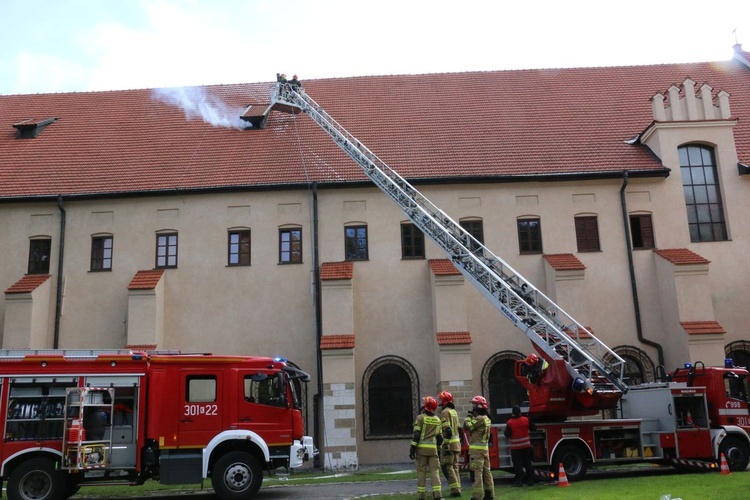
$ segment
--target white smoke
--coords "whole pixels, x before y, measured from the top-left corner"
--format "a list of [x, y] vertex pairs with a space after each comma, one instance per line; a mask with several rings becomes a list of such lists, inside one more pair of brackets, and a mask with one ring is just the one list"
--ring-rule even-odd
[[250, 123], [238, 117], [245, 112], [243, 108], [234, 107], [227, 104], [219, 97], [209, 93], [202, 87], [179, 87], [175, 88], [166, 88], [154, 89], [152, 96], [155, 99], [182, 109], [188, 120], [199, 116], [205, 122], [215, 127], [235, 128], [241, 130], [253, 127]]

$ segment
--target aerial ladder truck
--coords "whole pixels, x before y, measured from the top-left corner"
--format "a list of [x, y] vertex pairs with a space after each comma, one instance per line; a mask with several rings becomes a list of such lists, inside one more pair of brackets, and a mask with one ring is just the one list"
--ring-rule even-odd
[[[313, 119], [362, 170], [371, 181], [394, 201], [414, 224], [446, 253], [457, 269], [506, 317], [529, 338], [537, 352], [548, 364], [541, 379], [532, 379], [524, 373], [523, 361], [516, 361], [515, 377], [529, 392], [529, 415], [538, 422], [538, 430], [532, 436], [535, 466], [551, 471], [548, 476], [555, 477], [561, 465], [571, 480], [583, 477], [589, 464], [624, 464], [647, 462], [686, 467], [718, 469], [718, 461], [726, 459], [730, 470], [745, 470], [750, 460], [750, 378], [746, 369], [734, 366], [729, 359], [726, 367], [705, 367], [699, 362], [663, 375], [658, 382], [629, 387], [624, 380], [625, 361], [582, 325], [435, 205], [332, 118], [304, 90], [299, 82], [280, 81], [274, 86], [270, 109], [296, 114], [303, 112]], [[493, 424], [490, 455], [492, 468], [512, 470], [507, 441], [502, 431], [505, 424]], [[607, 409], [614, 418], [590, 418]], [[585, 417], [574, 421], [569, 417]]]
[[474, 237], [359, 141], [329, 115], [297, 84], [277, 82], [272, 97], [272, 109], [292, 113], [304, 112], [314, 120], [353, 161], [358, 164], [371, 181], [392, 199], [418, 228], [443, 250], [461, 273], [505, 316], [530, 339], [535, 348], [548, 363], [543, 384], [528, 384], [531, 405], [529, 411], [532, 415], [545, 418], [563, 418], [574, 415], [592, 415], [602, 410], [614, 408], [627, 387], [623, 379], [625, 362], [587, 329]]

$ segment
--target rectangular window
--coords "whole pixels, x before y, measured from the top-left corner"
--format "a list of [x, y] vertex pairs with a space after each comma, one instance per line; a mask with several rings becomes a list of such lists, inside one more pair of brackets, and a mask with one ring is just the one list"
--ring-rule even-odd
[[598, 230], [598, 222], [596, 216], [581, 216], [579, 217], [575, 217], [575, 228], [578, 252], [594, 252], [601, 251]]
[[279, 232], [279, 262], [283, 264], [302, 263], [302, 229], [281, 229]]
[[228, 266], [250, 266], [250, 230], [243, 230], [241, 231], [229, 231], [228, 254]]
[[368, 260], [367, 226], [349, 226], [345, 228], [345, 260]]
[[542, 253], [542, 239], [540, 219], [537, 218], [533, 219], [520, 219], [517, 221], [519, 245], [519, 250], [521, 254], [527, 254]]
[[[480, 243], [484, 245], [483, 228], [483, 220], [464, 220], [459, 222], [460, 226], [465, 230], [475, 239]], [[477, 252], [480, 248], [475, 241], [471, 241], [469, 245], [469, 250], [473, 252]]]
[[28, 274], [48, 274], [50, 269], [51, 247], [51, 239], [34, 239], [30, 241], [30, 246], [28, 266]]
[[102, 237], [92, 237], [91, 257], [90, 270], [93, 271], [110, 271], [112, 268], [113, 236], [104, 236]]
[[209, 402], [215, 402], [217, 399], [217, 381], [215, 375], [196, 375], [186, 377], [186, 394], [185, 398], [186, 402], [202, 403]]
[[169, 234], [161, 234], [157, 235], [156, 262], [156, 268], [173, 268], [177, 267], [177, 253], [178, 237], [177, 233], [173, 233]]
[[633, 249], [651, 249], [655, 248], [655, 244], [652, 220], [651, 214], [640, 214], [638, 215], [632, 215], [629, 217], [630, 221], [631, 239]]
[[728, 237], [726, 228], [722, 198], [713, 149], [703, 146], [683, 146], [678, 149], [691, 242], [718, 241], [726, 241]]
[[425, 253], [424, 234], [417, 226], [411, 223], [401, 224], [401, 235], [402, 257], [404, 259], [410, 259], [425, 258]]

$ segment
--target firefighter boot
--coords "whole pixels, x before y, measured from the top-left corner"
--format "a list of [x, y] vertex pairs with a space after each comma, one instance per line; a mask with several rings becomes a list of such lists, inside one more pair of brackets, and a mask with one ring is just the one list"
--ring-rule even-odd
[[483, 500], [494, 500], [494, 495], [492, 491], [485, 491], [484, 494]]
[[448, 496], [453, 497], [460, 497], [462, 496], [461, 491], [460, 489], [452, 489], [450, 495]]

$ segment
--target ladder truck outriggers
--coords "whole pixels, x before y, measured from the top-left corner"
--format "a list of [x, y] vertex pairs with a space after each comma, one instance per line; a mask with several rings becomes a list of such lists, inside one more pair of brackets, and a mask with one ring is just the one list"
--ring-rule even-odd
[[244, 499], [253, 497], [262, 484], [263, 472], [272, 473], [279, 467], [296, 468], [316, 454], [311, 437], [305, 436], [301, 409], [302, 385], [310, 380], [308, 374], [281, 358], [120, 350], [5, 350], [0, 350], [0, 417], [5, 435], [0, 445], [0, 474], [10, 500], [57, 500], [71, 497], [83, 485], [140, 485], [150, 478], [164, 484], [200, 484], [209, 477], [219, 499]]
[[[460, 272], [509, 320], [528, 337], [537, 353], [547, 363], [542, 377], [532, 383], [525, 373], [523, 361], [516, 362], [516, 377], [528, 391], [528, 412], [540, 425], [533, 438], [535, 465], [555, 477], [561, 463], [570, 479], [580, 479], [591, 464], [649, 462], [716, 467], [723, 453], [731, 470], [745, 470], [750, 456], [748, 398], [750, 387], [747, 370], [728, 363], [724, 368], [705, 367], [699, 362], [662, 377], [660, 382], [629, 387], [624, 380], [625, 360], [598, 339], [593, 334], [435, 205], [332, 118], [304, 90], [301, 84], [282, 81], [273, 86], [272, 109], [295, 114], [303, 112], [313, 119], [362, 170], [373, 183], [393, 200], [416, 226], [444, 251]], [[494, 424], [491, 461], [494, 468], [511, 470], [510, 455], [502, 424]], [[591, 418], [604, 413], [613, 414], [616, 418]]]

